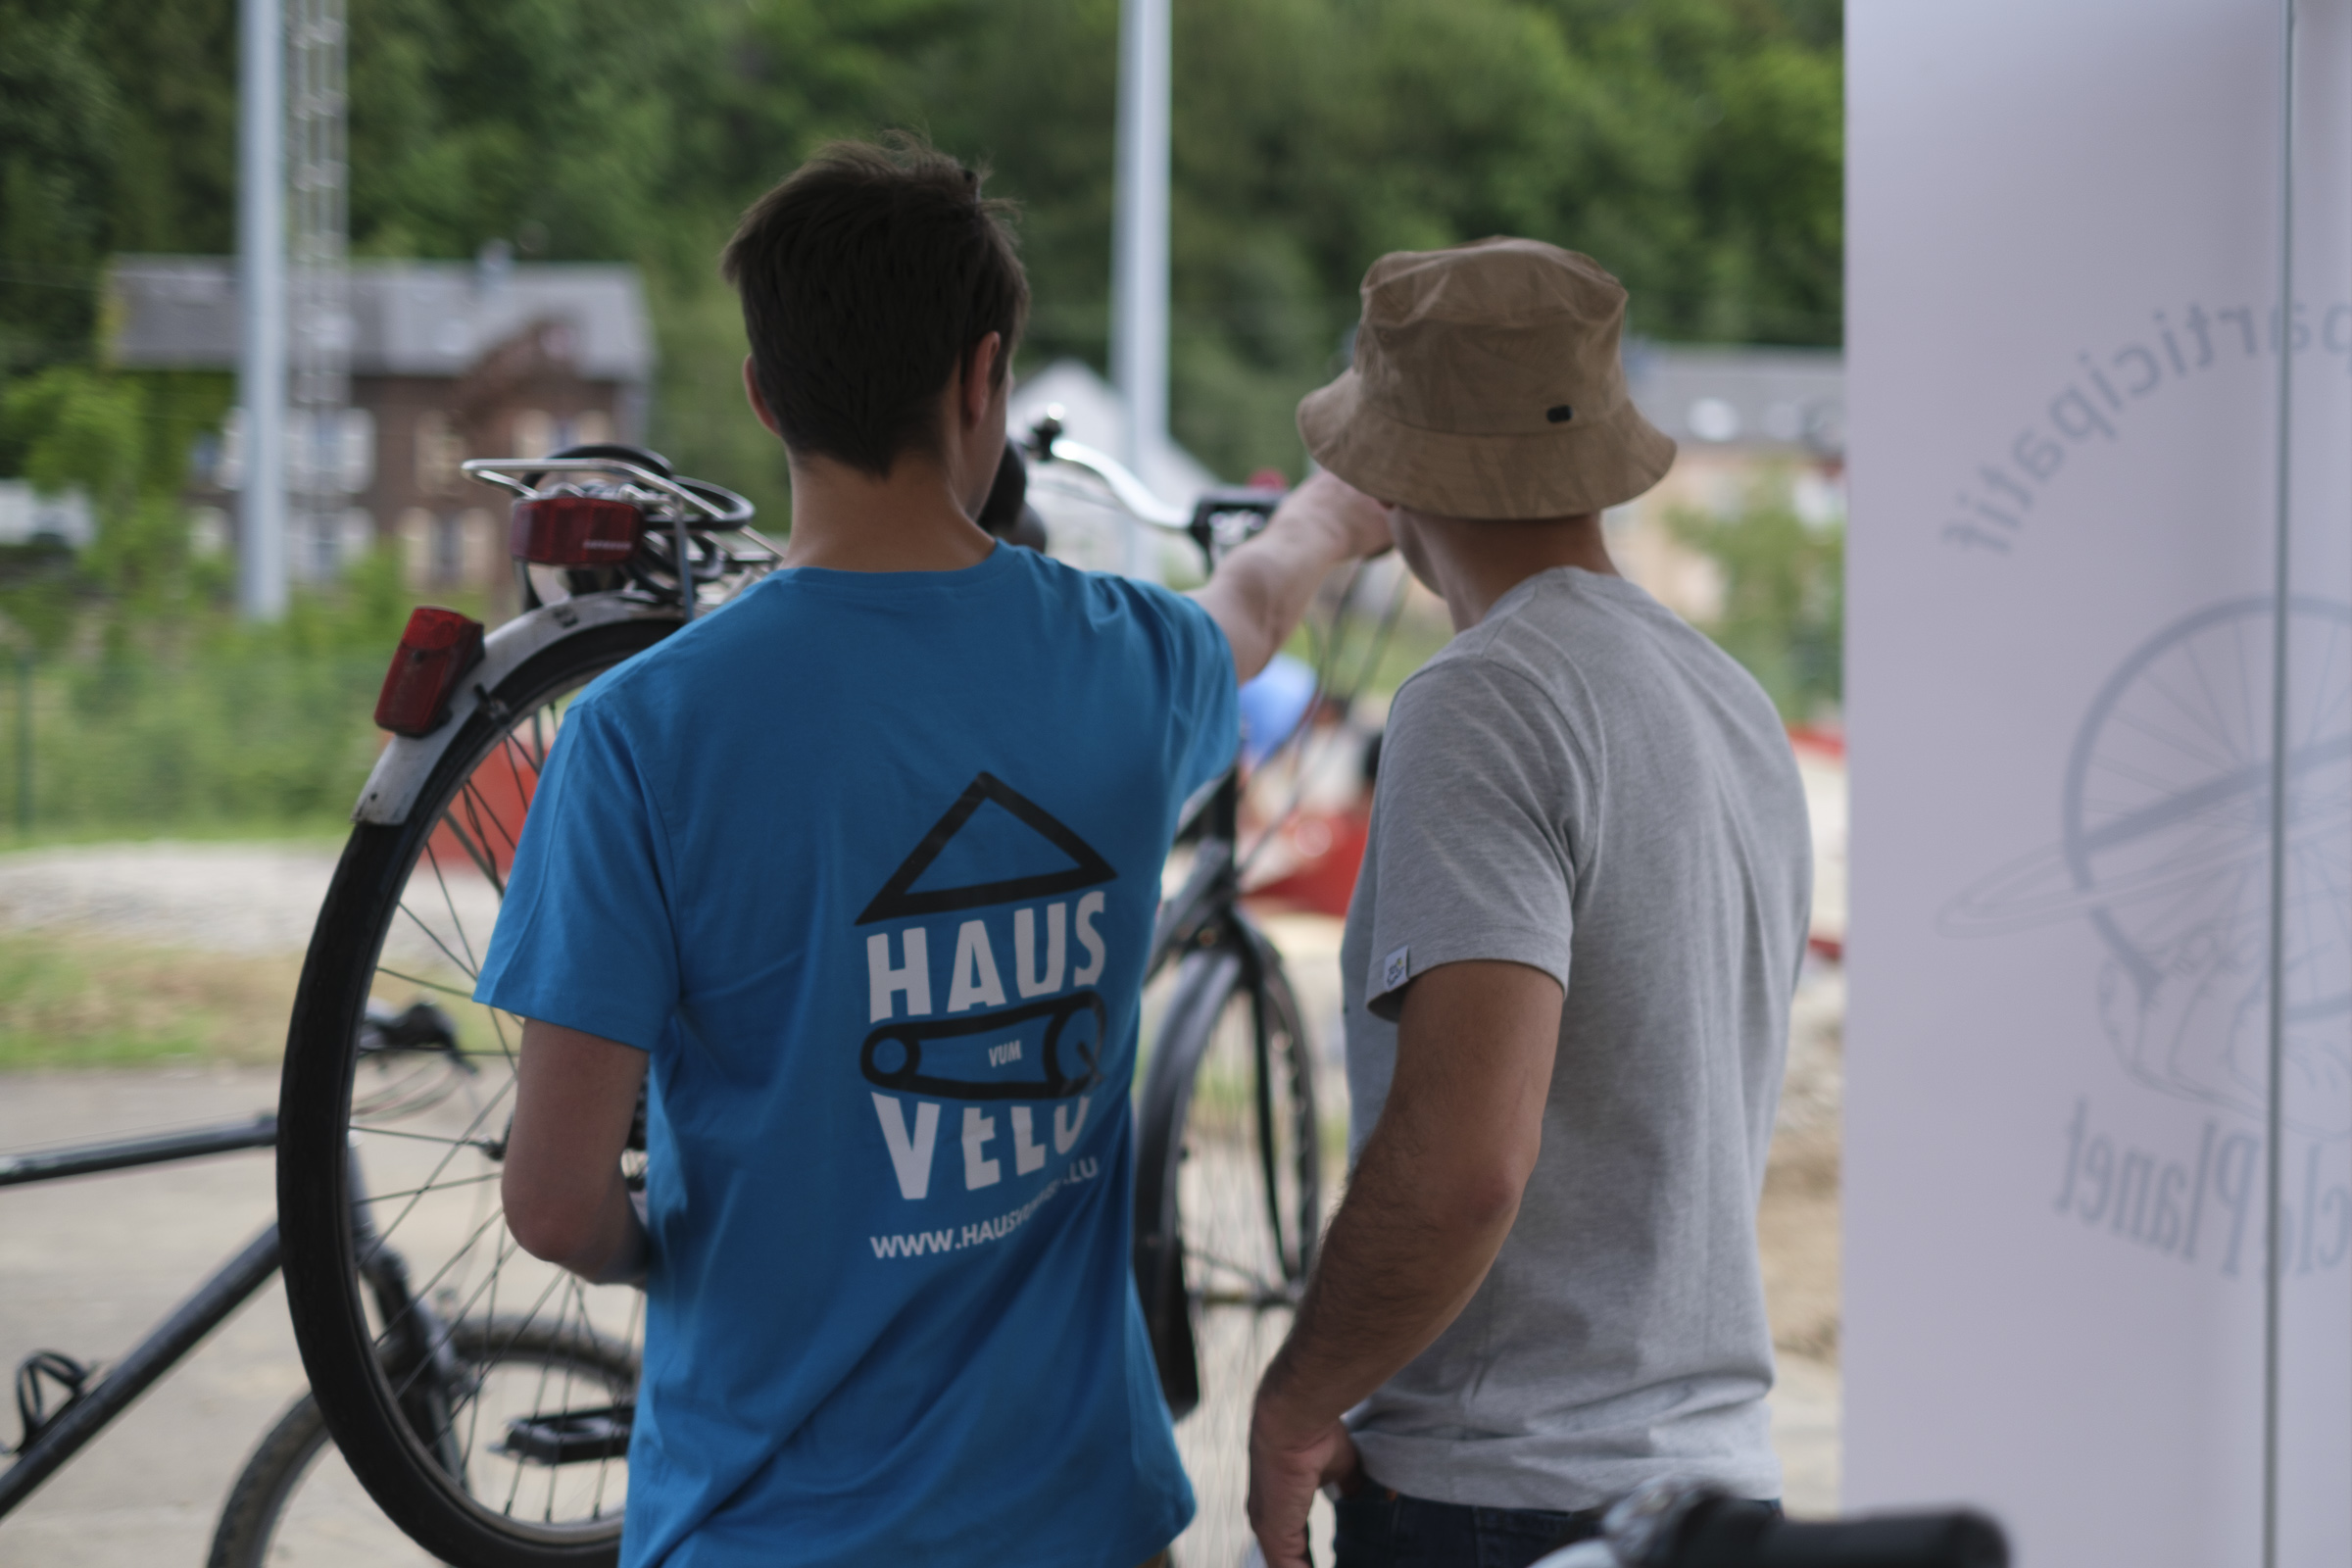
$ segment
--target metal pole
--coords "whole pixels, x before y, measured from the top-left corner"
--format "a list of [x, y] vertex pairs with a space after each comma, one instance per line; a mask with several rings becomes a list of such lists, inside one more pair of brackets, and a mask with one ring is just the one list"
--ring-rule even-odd
[[287, 521], [289, 575], [295, 580], [326, 581], [349, 564], [341, 559], [343, 514], [347, 502], [342, 456], [344, 417], [349, 400], [350, 322], [347, 267], [345, 24], [343, 0], [284, 0], [288, 4], [285, 182], [290, 191], [288, 302], [288, 368], [292, 421], [288, 432]]
[[[1117, 129], [1111, 377], [1122, 398], [1125, 417], [1122, 458], [1130, 469], [1143, 473], [1148, 456], [1157, 452], [1166, 430], [1168, 353], [1171, 0], [1122, 0]], [[1143, 527], [1129, 516], [1124, 519], [1125, 568], [1132, 575], [1145, 571]]]
[[239, 386], [246, 435], [240, 505], [239, 553], [239, 606], [247, 618], [269, 620], [282, 616], [287, 599], [285, 517], [286, 294], [283, 168], [285, 38], [280, 0], [240, 0], [240, 110], [238, 216], [241, 344]]
[[16, 660], [18, 723], [17, 748], [18, 779], [16, 824], [21, 835], [29, 838], [34, 824], [34, 740], [32, 655], [28, 649], [19, 648]]
[[2291, 440], [2295, 214], [2294, 162], [2296, 0], [2283, 0], [2280, 74], [2281, 112], [2276, 555], [2271, 782], [2266, 1128], [2266, 1240], [2263, 1347], [2263, 1434], [2262, 1568], [2278, 1568], [2281, 1418], [2280, 1346], [2283, 1282], [2283, 1088], [2285, 900], [2289, 719], [2288, 688], [2290, 644]]

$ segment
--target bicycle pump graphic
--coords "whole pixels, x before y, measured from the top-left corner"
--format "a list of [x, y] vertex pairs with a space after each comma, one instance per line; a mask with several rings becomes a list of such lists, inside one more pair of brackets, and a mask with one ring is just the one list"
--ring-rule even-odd
[[[1939, 931], [1953, 937], [2001, 937], [2079, 918], [2088, 921], [2106, 951], [2096, 982], [2100, 1021], [2126, 1072], [2148, 1088], [2260, 1118], [2266, 1106], [2276, 604], [2268, 595], [2216, 603], [2166, 627], [2132, 654], [2098, 691], [2076, 736], [2063, 782], [2059, 841], [1991, 873], [1952, 899], [1938, 914]], [[2352, 1135], [2352, 605], [2299, 595], [2289, 600], [2283, 924], [2283, 1103], [2287, 1125], [2305, 1136], [2331, 1141]]]

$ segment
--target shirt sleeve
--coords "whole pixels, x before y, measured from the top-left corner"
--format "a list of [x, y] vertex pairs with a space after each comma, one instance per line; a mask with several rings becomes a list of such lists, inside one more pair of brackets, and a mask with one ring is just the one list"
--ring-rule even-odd
[[1404, 986], [1429, 969], [1463, 960], [1504, 960], [1535, 967], [1568, 987], [1577, 872], [1570, 829], [1583, 789], [1575, 749], [1557, 710], [1523, 676], [1474, 658], [1431, 665], [1399, 690], [1383, 745], [1369, 851], [1375, 858], [1377, 895], [1364, 993], [1366, 1009], [1390, 1022], [1398, 1018]]
[[1239, 747], [1238, 689], [1232, 652], [1223, 630], [1199, 603], [1153, 584], [1137, 584], [1143, 609], [1157, 621], [1160, 638], [1168, 653], [1173, 687], [1170, 710], [1177, 728], [1174, 740], [1176, 800], [1186, 800], [1232, 766]]
[[618, 716], [592, 697], [572, 706], [532, 801], [474, 997], [482, 1004], [652, 1051], [677, 1006], [680, 984], [668, 845], [656, 805]]

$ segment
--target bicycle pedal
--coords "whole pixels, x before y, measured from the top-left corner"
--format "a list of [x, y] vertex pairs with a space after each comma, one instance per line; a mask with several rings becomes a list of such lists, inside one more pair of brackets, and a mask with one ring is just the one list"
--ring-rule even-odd
[[633, 1404], [625, 1403], [510, 1420], [506, 1440], [496, 1450], [509, 1456], [541, 1464], [554, 1465], [625, 1457], [633, 1426]]

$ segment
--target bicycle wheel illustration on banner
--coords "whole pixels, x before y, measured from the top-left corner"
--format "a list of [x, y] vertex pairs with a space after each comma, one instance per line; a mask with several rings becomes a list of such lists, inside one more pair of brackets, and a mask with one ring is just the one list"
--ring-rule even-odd
[[[2267, 1101], [2274, 748], [2275, 602], [2267, 595], [2217, 604], [2174, 623], [2132, 653], [2097, 694], [2078, 731], [2064, 778], [2058, 843], [1981, 880], [1945, 906], [1938, 924], [1947, 935], [1987, 937], [2081, 917], [2097, 933], [2106, 956], [2097, 985], [2101, 1022], [2125, 1068], [2140, 1083], [2182, 1098], [2260, 1116]], [[2282, 965], [2285, 1106], [2289, 1123], [2308, 1135], [2332, 1138], [2352, 1133], [2352, 606], [2300, 596], [2290, 601], [2284, 807]]]

